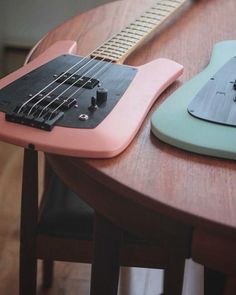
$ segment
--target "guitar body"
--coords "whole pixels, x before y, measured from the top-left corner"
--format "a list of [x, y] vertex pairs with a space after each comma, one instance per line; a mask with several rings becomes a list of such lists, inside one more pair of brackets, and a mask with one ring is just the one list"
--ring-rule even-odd
[[223, 125], [210, 122], [196, 118], [190, 115], [187, 110], [189, 105], [193, 99], [212, 76], [227, 62], [236, 55], [236, 41], [225, 41], [216, 44], [213, 49], [211, 60], [208, 66], [200, 73], [180, 88], [165, 101], [155, 112], [152, 117], [152, 130], [153, 134], [163, 141], [167, 143], [185, 150], [212, 156], [232, 159], [236, 159], [236, 127]]
[[[124, 150], [128, 145], [136, 134], [149, 110], [159, 95], [164, 90], [179, 77], [183, 70], [182, 66], [168, 59], [158, 59], [147, 64], [137, 67], [131, 67], [137, 72], [126, 90], [111, 112], [94, 128], [76, 128], [64, 127], [56, 125], [51, 131], [47, 131], [24, 125], [6, 121], [4, 112], [0, 112], [0, 140], [27, 148], [32, 148], [40, 151], [65, 155], [81, 157], [104, 158], [115, 156]], [[55, 58], [63, 54], [69, 54], [75, 52], [76, 44], [72, 41], [61, 41], [56, 43], [34, 60], [17, 71], [11, 74], [0, 81], [0, 88], [11, 86], [13, 82]]]

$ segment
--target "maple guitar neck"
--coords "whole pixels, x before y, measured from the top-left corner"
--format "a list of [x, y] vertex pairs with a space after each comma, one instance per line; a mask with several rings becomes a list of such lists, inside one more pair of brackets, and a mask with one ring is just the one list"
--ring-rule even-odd
[[144, 42], [146, 38], [152, 34], [165, 20], [171, 16], [181, 7], [189, 0], [160, 0], [138, 18], [127, 26], [121, 31], [115, 35], [103, 44], [92, 53], [91, 56], [97, 59], [101, 59], [109, 61], [116, 63], [122, 64], [125, 59], [140, 45]]

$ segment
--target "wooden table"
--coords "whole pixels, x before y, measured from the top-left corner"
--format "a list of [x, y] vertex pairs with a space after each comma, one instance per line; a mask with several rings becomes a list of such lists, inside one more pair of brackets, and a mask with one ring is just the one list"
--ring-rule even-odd
[[[178, 241], [180, 249], [192, 233], [206, 233], [224, 239], [228, 239], [236, 243], [236, 165], [234, 161], [207, 157], [180, 150], [163, 143], [153, 136], [150, 131], [150, 121], [151, 111], [136, 137], [127, 149], [117, 157], [110, 159], [82, 159], [52, 155], [46, 155], [56, 173], [75, 191], [100, 214], [104, 216], [115, 224], [143, 236], [155, 239], [161, 232], [168, 241], [169, 234]], [[127, 59], [126, 64], [139, 65], [160, 57], [168, 57], [184, 65], [185, 69], [184, 75], [159, 98], [153, 110], [176, 89], [206, 66], [210, 58], [213, 45], [217, 42], [229, 39], [236, 39], [235, 21], [236, 9], [235, 0], [191, 1], [173, 18], [164, 25], [150, 40]], [[121, 29], [154, 2], [150, 0], [129, 0], [115, 2], [93, 10], [70, 20], [48, 33], [33, 53], [34, 58], [57, 40], [68, 39], [76, 40], [78, 44], [78, 54], [86, 55], [114, 33]]]

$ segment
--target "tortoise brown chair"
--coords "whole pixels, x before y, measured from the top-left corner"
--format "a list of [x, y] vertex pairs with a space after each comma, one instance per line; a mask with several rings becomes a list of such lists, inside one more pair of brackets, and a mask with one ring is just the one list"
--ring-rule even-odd
[[[189, 253], [180, 254], [160, 246], [158, 241], [147, 240], [133, 235], [118, 227], [96, 213], [63, 183], [55, 174], [46, 161], [44, 192], [41, 203], [38, 208], [38, 163], [37, 152], [25, 149], [23, 175], [21, 216], [20, 259], [20, 295], [36, 294], [37, 267], [37, 259], [43, 259], [43, 286], [47, 288], [51, 287], [53, 276], [53, 260], [88, 263], [92, 263], [92, 273], [91, 294], [117, 294], [119, 271], [119, 266], [132, 266], [148, 268], [159, 268], [164, 270], [164, 295], [181, 295], [183, 282], [185, 259], [189, 257]], [[102, 274], [93, 265], [102, 264]]]
[[236, 294], [236, 241], [235, 237], [230, 237], [226, 235], [222, 235], [216, 234], [198, 229], [193, 232], [192, 251], [192, 256], [193, 260], [200, 264], [204, 265], [204, 278], [205, 282], [204, 289], [204, 294], [211, 295], [232, 295]]

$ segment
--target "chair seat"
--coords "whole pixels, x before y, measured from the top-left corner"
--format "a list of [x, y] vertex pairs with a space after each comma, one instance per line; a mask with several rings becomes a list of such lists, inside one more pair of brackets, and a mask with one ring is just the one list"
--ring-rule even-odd
[[65, 186], [59, 179], [55, 174], [52, 174], [49, 185], [47, 190], [44, 194], [39, 218], [38, 229], [38, 233], [42, 234], [46, 234], [52, 236], [64, 238], [83, 239], [91, 240], [93, 237], [93, 210], [74, 193]]
[[[93, 240], [94, 210], [90, 207], [73, 192], [53, 173], [52, 173], [49, 184], [44, 194], [39, 217], [38, 230], [37, 228], [39, 234], [44, 234], [61, 238]], [[124, 231], [124, 239], [128, 242], [148, 245], [159, 244], [138, 237], [134, 235]]]

